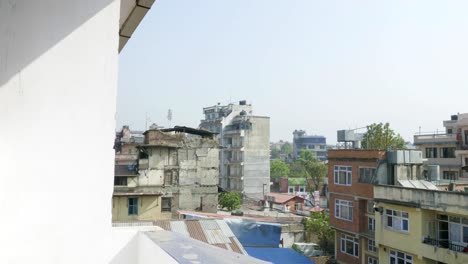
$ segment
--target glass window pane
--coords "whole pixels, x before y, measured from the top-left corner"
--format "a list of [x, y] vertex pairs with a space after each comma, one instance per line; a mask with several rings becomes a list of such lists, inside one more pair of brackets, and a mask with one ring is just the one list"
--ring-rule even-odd
[[460, 242], [461, 240], [461, 236], [460, 231], [461, 226], [460, 224], [450, 223], [449, 224], [449, 239], [452, 241], [456, 242]]
[[405, 219], [402, 221], [403, 225], [402, 230], [408, 231], [409, 229], [408, 224], [408, 220]]

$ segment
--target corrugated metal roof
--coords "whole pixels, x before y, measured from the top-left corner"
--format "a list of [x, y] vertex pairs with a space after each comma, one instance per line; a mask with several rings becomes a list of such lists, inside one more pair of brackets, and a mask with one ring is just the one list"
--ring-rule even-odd
[[225, 249], [227, 249], [226, 244], [214, 244], [215, 246]]
[[223, 220], [219, 219], [196, 219], [192, 220], [163, 220], [155, 221], [154, 225], [158, 226], [165, 230], [174, 232], [182, 235], [188, 237], [231, 251], [241, 254], [248, 255], [241, 245], [241, 244], [237, 239], [227, 223]]
[[186, 221], [186, 225], [189, 233], [192, 238], [199, 240], [203, 242], [208, 243], [208, 242], [200, 224], [198, 221]]
[[235, 236], [234, 234], [227, 224], [224, 220], [217, 219], [215, 220], [219, 227], [223, 232], [226, 236], [230, 237], [234, 237]]
[[220, 229], [220, 228], [215, 220], [209, 219], [211, 220], [199, 220], [200, 223], [204, 230], [215, 230]]
[[171, 231], [178, 233], [185, 236], [190, 237], [190, 235], [187, 229], [187, 227], [184, 221], [171, 221], [170, 223]]
[[230, 242], [231, 240], [230, 248], [231, 246], [232, 251], [236, 252], [240, 254], [244, 254], [247, 255], [246, 251], [244, 249], [241, 245], [239, 241], [238, 241], [236, 237], [230, 237]]
[[224, 234], [221, 229], [211, 230], [203, 229], [203, 231], [207, 239], [209, 244], [216, 244], [225, 243], [229, 243], [231, 242], [229, 238], [226, 236]]
[[164, 229], [165, 230], [170, 231], [171, 229], [170, 225], [170, 221], [166, 220], [162, 220], [158, 221], [155, 221], [154, 223], [155, 225], [160, 227]]

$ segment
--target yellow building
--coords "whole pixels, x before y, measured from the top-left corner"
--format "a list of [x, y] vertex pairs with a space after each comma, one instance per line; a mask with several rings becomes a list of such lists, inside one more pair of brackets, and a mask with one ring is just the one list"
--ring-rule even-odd
[[464, 264], [468, 263], [468, 193], [458, 192], [450, 192], [380, 185], [374, 187], [376, 228], [376, 244], [378, 248], [379, 264], [418, 264], [422, 263], [433, 264]]
[[114, 194], [112, 208], [112, 219], [119, 221], [152, 221], [164, 219], [171, 219], [171, 199], [163, 197], [161, 195], [139, 194], [123, 195]]

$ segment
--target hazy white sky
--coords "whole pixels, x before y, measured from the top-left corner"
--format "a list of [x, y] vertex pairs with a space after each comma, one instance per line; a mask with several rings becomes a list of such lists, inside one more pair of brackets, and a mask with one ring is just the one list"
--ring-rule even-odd
[[458, 112], [468, 112], [468, 1], [311, 1], [241, 0], [231, 1], [209, 0], [160, 0], [155, 3], [121, 53], [118, 102], [117, 126], [128, 124], [134, 129], [145, 129], [145, 112], [153, 122], [167, 126], [167, 109], [174, 111], [172, 125], [198, 126], [202, 116], [202, 108], [219, 102], [223, 104], [244, 99], [253, 104], [254, 114], [271, 116], [271, 141], [282, 139], [291, 141], [293, 129], [305, 129], [308, 133], [325, 135], [330, 143], [336, 142], [336, 130], [361, 127], [374, 122], [387, 122], [407, 140], [411, 142], [414, 132], [441, 130], [443, 120]]

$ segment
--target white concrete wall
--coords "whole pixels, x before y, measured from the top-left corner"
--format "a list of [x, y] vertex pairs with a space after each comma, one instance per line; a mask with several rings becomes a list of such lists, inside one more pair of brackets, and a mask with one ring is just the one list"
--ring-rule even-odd
[[[114, 250], [110, 245], [111, 219], [111, 200], [113, 188], [113, 143], [115, 124], [118, 60], [119, 0], [38, 0], [34, 1], [18, 0], [0, 0], [0, 165], [1, 169], [0, 202], [1, 213], [0, 228], [0, 263], [108, 263]], [[82, 181], [94, 183], [84, 185]]]

